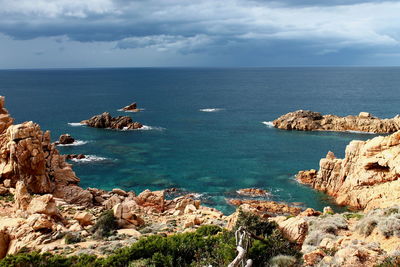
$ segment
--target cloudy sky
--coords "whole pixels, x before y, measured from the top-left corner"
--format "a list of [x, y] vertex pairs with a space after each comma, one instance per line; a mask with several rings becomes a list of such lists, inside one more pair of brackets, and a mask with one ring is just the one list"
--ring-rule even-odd
[[0, 68], [59, 68], [82, 67], [141, 67], [164, 66], [322, 66], [354, 65], [369, 66], [400, 65], [400, 1], [368, 0], [221, 0], [20, 0], [0, 0]]

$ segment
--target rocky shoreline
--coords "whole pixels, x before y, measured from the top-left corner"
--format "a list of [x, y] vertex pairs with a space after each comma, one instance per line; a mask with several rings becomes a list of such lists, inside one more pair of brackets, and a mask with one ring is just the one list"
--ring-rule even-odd
[[[283, 256], [285, 264], [275, 266], [373, 266], [399, 254], [400, 248], [400, 184], [399, 180], [400, 132], [384, 137], [379, 137], [366, 141], [352, 141], [346, 149], [345, 159], [337, 159], [331, 151], [320, 163], [320, 170], [301, 171], [296, 177], [299, 181], [334, 197], [337, 202], [361, 210], [357, 212], [336, 214], [328, 206], [322, 212], [267, 200], [268, 192], [258, 188], [238, 189], [237, 194], [243, 198], [226, 200], [230, 204], [239, 207], [236, 212], [228, 216], [213, 208], [204, 206], [193, 194], [176, 195], [171, 199], [165, 198], [168, 192], [177, 193], [176, 189], [156, 191], [146, 190], [138, 194], [117, 188], [107, 191], [94, 188], [82, 189], [71, 165], [66, 162], [67, 156], [59, 154], [55, 144], [50, 142], [50, 131], [42, 132], [38, 124], [29, 122], [13, 125], [13, 120], [4, 107], [4, 96], [0, 98], [0, 257], [29, 251], [48, 252], [65, 256], [78, 255], [96, 255], [101, 257], [112, 254], [119, 248], [128, 247], [149, 236], [157, 235], [161, 238], [195, 231], [203, 226], [221, 227], [229, 231], [236, 229], [241, 212], [255, 215], [259, 221], [255, 230], [262, 226], [277, 227], [276, 231], [269, 234], [273, 238], [274, 234], [283, 235], [268, 244], [285, 244], [281, 251], [273, 251], [275, 256], [288, 252], [286, 240], [290, 240], [302, 255], [300, 261], [293, 257]], [[139, 127], [128, 117], [112, 118], [110, 114], [104, 113], [82, 123], [93, 127], [119, 129]], [[66, 135], [59, 139], [67, 143], [75, 142], [71, 136]], [[85, 155], [69, 155], [69, 159], [83, 157]], [[252, 234], [256, 241], [261, 240], [260, 234]], [[250, 225], [256, 222], [254, 218], [246, 222]]]
[[297, 111], [288, 113], [276, 119], [272, 122], [274, 127], [279, 129], [288, 130], [311, 131], [325, 131], [352, 132], [381, 133], [379, 134], [388, 133], [393, 133], [400, 130], [400, 117], [398, 114], [396, 117], [388, 119], [381, 119], [373, 116], [369, 113], [365, 112], [361, 112], [358, 116], [350, 116], [342, 117], [334, 115], [323, 115], [318, 112], [303, 110], [299, 110]]

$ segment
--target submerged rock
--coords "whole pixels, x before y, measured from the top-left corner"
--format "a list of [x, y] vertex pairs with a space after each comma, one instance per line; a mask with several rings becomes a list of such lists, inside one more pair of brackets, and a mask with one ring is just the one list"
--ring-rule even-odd
[[258, 188], [247, 188], [243, 189], [240, 189], [236, 192], [240, 195], [254, 197], [264, 197], [269, 195], [269, 193], [265, 190]]
[[361, 112], [358, 116], [350, 116], [342, 117], [334, 115], [322, 115], [321, 113], [304, 110], [300, 110], [288, 113], [280, 117], [273, 121], [274, 127], [281, 129], [288, 130], [311, 131], [337, 131], [341, 132], [346, 131], [357, 131], [373, 133], [392, 133], [400, 130], [400, 117], [397, 116], [389, 119], [382, 119], [374, 117], [369, 113], [365, 112]]
[[296, 178], [303, 183], [310, 185], [313, 188], [325, 192], [334, 197], [337, 203], [341, 205], [348, 205], [354, 208], [371, 210], [378, 207], [382, 208], [391, 206], [399, 203], [400, 197], [400, 131], [385, 137], [381, 136], [365, 141], [353, 140], [346, 148], [344, 160], [336, 158], [332, 152], [329, 152], [326, 157], [320, 160], [320, 167], [317, 173], [315, 170], [307, 171], [300, 171]]
[[102, 114], [94, 116], [91, 118], [87, 120], [82, 121], [81, 124], [96, 128], [105, 128], [109, 129], [126, 130], [132, 130], [140, 128], [144, 126], [142, 124], [138, 122], [134, 122], [129, 116], [123, 116], [113, 117], [107, 112], [102, 113]]

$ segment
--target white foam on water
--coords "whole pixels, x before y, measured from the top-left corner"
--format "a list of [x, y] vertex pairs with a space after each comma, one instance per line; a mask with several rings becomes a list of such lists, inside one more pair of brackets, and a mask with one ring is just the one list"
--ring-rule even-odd
[[152, 126], [150, 126], [144, 125], [140, 128], [134, 130], [145, 131], [151, 130], [162, 131], [166, 129], [162, 127]]
[[72, 122], [67, 124], [73, 127], [83, 126], [84, 125], [78, 122]]
[[79, 146], [87, 144], [89, 141], [77, 140], [76, 140], [71, 144], [58, 144], [58, 146]]
[[204, 112], [216, 112], [224, 110], [223, 108], [206, 108], [204, 109], [199, 109], [199, 111]]
[[360, 131], [350, 130], [345, 131], [349, 133], [364, 134], [375, 134], [377, 133], [369, 132]]
[[274, 125], [272, 121], [263, 121], [262, 123], [267, 126], [272, 128], [273, 126], [274, 128]]
[[83, 162], [87, 163], [92, 162], [96, 162], [108, 160], [110, 159], [106, 158], [93, 155], [85, 155], [85, 158], [79, 159], [75, 158], [71, 159], [71, 161], [78, 162]]

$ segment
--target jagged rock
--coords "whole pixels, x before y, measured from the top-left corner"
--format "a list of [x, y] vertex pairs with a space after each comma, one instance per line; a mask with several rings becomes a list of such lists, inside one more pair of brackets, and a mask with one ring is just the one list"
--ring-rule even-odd
[[31, 200], [31, 196], [28, 192], [24, 182], [22, 181], [18, 181], [16, 185], [15, 195], [14, 196], [15, 202], [15, 206], [17, 210], [27, 210], [28, 207]]
[[79, 181], [72, 169], [70, 164], [66, 163], [65, 157], [60, 155], [54, 144], [51, 143], [50, 135], [50, 131], [42, 132], [39, 125], [30, 121], [15, 125], [11, 125], [12, 119], [7, 120], [7, 122], [2, 124], [3, 120], [8, 114], [4, 107], [4, 98], [0, 96], [0, 125], [7, 126], [1, 131], [0, 140], [0, 177], [2, 177], [4, 186], [9, 187], [15, 187], [18, 181], [23, 181], [29, 193], [41, 194], [50, 193], [54, 194], [70, 202], [77, 201], [81, 203], [91, 204], [92, 198], [86, 193], [82, 193], [83, 189], [72, 187], [77, 185]]
[[5, 102], [5, 98], [2, 96], [0, 96], [0, 134], [2, 134], [8, 127], [12, 125], [13, 121], [8, 112], [5, 108], [4, 106]]
[[379, 207], [383, 208], [392, 206], [399, 203], [400, 199], [400, 131], [385, 137], [381, 136], [365, 141], [352, 141], [346, 148], [344, 159], [339, 159], [334, 156], [332, 152], [328, 153], [327, 157], [320, 160], [320, 167], [316, 175], [313, 171], [305, 180], [303, 171], [297, 177], [301, 182], [305, 183], [318, 190], [325, 192], [334, 197], [337, 203], [341, 205], [348, 205], [354, 208], [371, 210]]
[[135, 102], [131, 104], [122, 108], [123, 111], [134, 112], [138, 112], [141, 110], [137, 108], [137, 102], [136, 104]]
[[85, 226], [94, 224], [94, 216], [91, 214], [87, 212], [79, 212], [74, 215], [74, 219], [78, 221], [81, 226]]
[[30, 203], [27, 210], [32, 214], [37, 213], [53, 216], [58, 214], [56, 203], [52, 195], [51, 194], [47, 194], [45, 195], [33, 198]]
[[138, 129], [144, 126], [138, 122], [133, 122], [132, 118], [125, 116], [112, 117], [109, 112], [105, 112], [101, 114], [94, 116], [91, 118], [87, 120], [82, 121], [81, 124], [96, 128], [100, 128], [117, 129], [122, 130], [124, 129], [129, 130]]
[[195, 213], [197, 209], [193, 204], [190, 204], [185, 207], [184, 212], [186, 214]]
[[146, 207], [150, 207], [159, 212], [163, 212], [164, 210], [164, 197], [165, 193], [162, 189], [162, 191], [154, 191], [146, 190], [142, 192], [135, 198], [136, 203], [141, 206]]
[[76, 141], [75, 140], [71, 135], [67, 134], [62, 134], [59, 138], [59, 140], [57, 144], [61, 144], [63, 145], [68, 144], [72, 144]]
[[321, 113], [304, 110], [299, 110], [297, 111], [288, 113], [280, 117], [273, 121], [273, 126], [280, 129], [289, 130], [312, 131], [358, 131], [376, 133], [392, 133], [400, 130], [400, 118], [396, 117], [389, 119], [381, 119], [374, 117], [369, 113], [365, 112], [361, 112], [358, 116], [350, 116], [342, 117], [334, 115], [322, 115]]
[[[8, 248], [9, 248], [10, 238], [9, 234], [4, 230], [0, 230], [0, 259], [4, 258], [7, 254]], [[1, 97], [0, 99], [0, 106], [1, 104]]]

